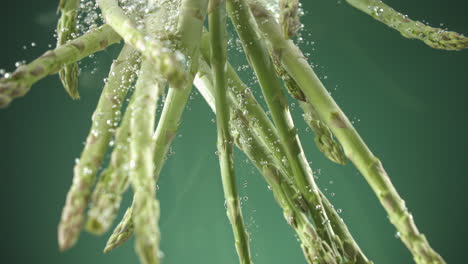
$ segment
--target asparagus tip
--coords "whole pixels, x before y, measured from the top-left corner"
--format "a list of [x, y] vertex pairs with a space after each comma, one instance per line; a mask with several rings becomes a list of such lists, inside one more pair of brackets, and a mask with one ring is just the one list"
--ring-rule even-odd
[[59, 250], [62, 252], [66, 251], [72, 247], [73, 247], [76, 242], [76, 239], [68, 233], [62, 231], [59, 228], [58, 239]]

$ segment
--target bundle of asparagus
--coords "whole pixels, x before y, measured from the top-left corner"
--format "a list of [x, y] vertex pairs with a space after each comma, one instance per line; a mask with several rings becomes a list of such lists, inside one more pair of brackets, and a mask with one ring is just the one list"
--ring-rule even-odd
[[[392, 184], [379, 159], [373, 155], [352, 124], [327, 91], [300, 50], [291, 39], [302, 26], [300, 22], [300, 2], [294, 0], [96, 0], [105, 23], [77, 37], [78, 0], [61, 0], [59, 8], [62, 15], [57, 28], [58, 38], [57, 47], [0, 79], [0, 106], [5, 107], [15, 98], [25, 95], [34, 83], [47, 76], [59, 72], [63, 85], [72, 98], [78, 98], [78, 61], [123, 40], [124, 44], [118, 58], [114, 61], [92, 119], [92, 124], [81, 157], [75, 166], [73, 182], [67, 197], [58, 230], [58, 242], [62, 250], [70, 249], [76, 242], [83, 228], [92, 233], [100, 235], [109, 230], [119, 209], [123, 194], [131, 185], [134, 195], [133, 203], [110, 237], [104, 251], [110, 252], [136, 233], [136, 250], [142, 263], [153, 264], [161, 262], [159, 247], [160, 234], [158, 226], [159, 212], [156, 184], [194, 84], [216, 114], [218, 155], [228, 218], [231, 224], [240, 263], [252, 263], [248, 233], [245, 227], [237, 189], [233, 158], [234, 144], [248, 156], [268, 184], [288, 224], [296, 231], [307, 263], [371, 263], [355, 241], [343, 220], [315, 183], [312, 170], [304, 153], [291, 116], [287, 97], [282, 86], [300, 103], [306, 123], [314, 130], [317, 147], [333, 162], [344, 164], [348, 158], [367, 180], [417, 264], [445, 263], [418, 229], [404, 202]], [[460, 34], [430, 27], [412, 20], [377, 0], [347, 0], [350, 4], [400, 32], [406, 37], [420, 39], [433, 48], [455, 50], [468, 49], [468, 39]], [[240, 78], [227, 60], [227, 16], [234, 25], [246, 56], [258, 80], [272, 120], [267, 115], [249, 88]], [[96, 177], [109, 146], [113, 145], [110, 162], [100, 175]], [[158, 101], [162, 95], [166, 95], [160, 118], [156, 117]], [[204, 29], [204, 20], [208, 20], [209, 29]], [[129, 99], [128, 107], [122, 102]]]

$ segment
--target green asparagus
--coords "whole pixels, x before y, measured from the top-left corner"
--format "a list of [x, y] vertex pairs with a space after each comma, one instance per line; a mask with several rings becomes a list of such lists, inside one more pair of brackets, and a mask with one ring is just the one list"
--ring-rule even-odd
[[114, 230], [107, 242], [105, 247], [104, 249], [104, 253], [107, 253], [123, 244], [126, 241], [133, 235], [134, 229], [134, 225], [132, 219], [132, 207], [129, 207], [126, 211], [123, 218]]
[[371, 16], [375, 19], [400, 32], [402, 36], [412, 39], [417, 39], [422, 41], [429, 46], [433, 48], [447, 50], [460, 50], [468, 48], [468, 38], [456, 32], [444, 30], [445, 29], [431, 27], [421, 22], [412, 20], [408, 16], [398, 12], [380, 0], [345, 0], [351, 5], [365, 13]]
[[119, 42], [121, 38], [111, 27], [104, 25], [87, 33], [82, 36], [52, 50], [47, 51], [40, 57], [28, 64], [20, 66], [11, 74], [7, 75], [0, 80], [0, 108], [7, 107], [11, 101], [15, 98], [23, 96], [28, 92], [33, 84], [48, 75], [57, 73], [63, 66], [80, 60], [92, 54], [102, 50], [115, 43]]
[[[246, 154], [265, 179], [288, 223], [295, 231], [307, 263], [353, 264], [372, 264], [361, 250], [338, 213], [317, 185], [293, 123], [282, 84], [302, 108], [307, 125], [313, 130], [317, 147], [330, 160], [343, 165], [348, 158], [365, 178], [385, 209], [400, 238], [418, 264], [445, 264], [444, 260], [432, 249], [424, 235], [419, 231], [410, 212], [392, 184], [380, 160], [374, 156], [346, 116], [331, 97], [301, 52], [291, 39], [302, 26], [300, 22], [301, 6], [299, 0], [102, 0], [94, 1], [60, 0], [58, 10], [61, 14], [57, 27], [57, 47], [28, 64], [21, 65], [12, 73], [0, 72], [0, 107], [6, 107], [15, 98], [25, 95], [34, 83], [47, 76], [58, 73], [65, 90], [74, 99], [78, 99], [78, 61], [123, 39], [125, 43], [118, 58], [113, 64], [92, 119], [92, 125], [80, 158], [75, 164], [73, 181], [65, 203], [58, 229], [58, 242], [61, 250], [70, 249], [78, 240], [85, 218], [85, 210], [89, 206], [85, 228], [91, 233], [100, 235], [110, 228], [120, 206], [123, 194], [131, 184], [134, 194], [133, 202], [107, 242], [104, 252], [108, 252], [125, 242], [136, 232], [135, 247], [142, 264], [157, 264], [161, 263], [159, 220], [160, 212], [156, 185], [169, 150], [177, 131], [194, 82], [216, 115], [218, 136], [217, 145], [227, 213], [234, 235], [236, 249], [241, 263], [252, 264], [248, 233], [244, 225], [238, 196], [233, 163], [233, 143]], [[456, 50], [468, 49], [468, 38], [458, 33], [428, 26], [396, 11], [379, 0], [345, 0], [351, 5], [401, 33], [406, 38], [419, 39], [435, 49]], [[249, 88], [239, 77], [227, 60], [227, 44], [236, 39], [227, 40], [226, 9], [259, 84], [269, 112], [265, 112]], [[87, 24], [100, 16], [106, 24], [77, 37], [78, 10], [91, 12], [82, 20]], [[95, 180], [107, 149], [113, 146], [109, 165], [101, 174], [96, 185]], [[169, 88], [158, 124], [155, 130], [157, 106], [167, 84]], [[127, 107], [123, 107], [128, 91], [136, 80], [136, 86]], [[202, 33], [207, 13], [210, 32]]]
[[[71, 39], [75, 38], [76, 32], [76, 23], [79, 4], [80, 0], [60, 0], [59, 6], [58, 8], [61, 13], [61, 16], [58, 22], [57, 29], [57, 47], [65, 44]], [[65, 89], [73, 99], [79, 99], [78, 86], [78, 74], [79, 68], [77, 63], [73, 63], [64, 66], [59, 72], [59, 75], [62, 83]]]
[[346, 161], [346, 157], [340, 144], [336, 141], [334, 136], [331, 130], [324, 122], [320, 120], [313, 106], [308, 102], [299, 102], [302, 109], [304, 113], [303, 116], [307, 124], [313, 131], [315, 135], [314, 141], [319, 150], [330, 160], [336, 163], [340, 164], [345, 165]]
[[232, 137], [230, 132], [229, 121], [229, 109], [227, 106], [228, 99], [226, 90], [227, 88], [227, 63], [226, 59], [227, 55], [226, 6], [225, 0], [210, 0], [209, 5], [209, 23], [211, 46], [211, 63], [214, 79], [216, 112], [217, 134], [217, 146], [221, 172], [222, 181], [228, 216], [233, 230], [237, 252], [241, 263], [246, 264], [252, 263], [249, 242], [249, 237], [245, 227], [236, 184], [236, 180], [233, 161], [234, 161]]

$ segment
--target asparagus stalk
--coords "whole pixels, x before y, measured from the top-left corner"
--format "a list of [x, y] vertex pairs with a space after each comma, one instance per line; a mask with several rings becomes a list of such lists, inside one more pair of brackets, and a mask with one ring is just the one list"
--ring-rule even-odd
[[[79, 0], [60, 0], [59, 6], [58, 8], [61, 13], [61, 16], [58, 22], [57, 29], [57, 47], [67, 43], [67, 42], [75, 37], [76, 31], [76, 25], [77, 15], [79, 4]], [[62, 83], [65, 89], [68, 93], [73, 99], [79, 99], [78, 86], [78, 74], [79, 68], [77, 63], [73, 63], [64, 66], [59, 72], [59, 75]]]
[[73, 246], [77, 240], [84, 220], [84, 211], [89, 201], [91, 189], [94, 183], [96, 173], [100, 166], [110, 140], [115, 130], [117, 122], [120, 118], [119, 110], [131, 84], [130, 77], [132, 73], [132, 68], [138, 56], [131, 47], [125, 46], [118, 58], [113, 64], [111, 68], [108, 80], [104, 88], [96, 109], [93, 115], [91, 128], [84, 148], [80, 159], [75, 166], [74, 171], [73, 183], [68, 193], [65, 205], [63, 209], [58, 231], [58, 238], [60, 249], [65, 250]]
[[430, 27], [421, 22], [412, 20], [405, 15], [395, 10], [380, 0], [345, 0], [351, 5], [365, 13], [371, 16], [375, 19], [400, 32], [402, 36], [411, 39], [417, 39], [422, 41], [429, 46], [436, 49], [451, 50], [460, 50], [468, 48], [468, 38], [456, 32], [446, 30], [439, 28]]
[[233, 230], [237, 252], [241, 263], [252, 263], [249, 242], [249, 237], [245, 227], [239, 200], [233, 161], [234, 160], [232, 140], [229, 124], [229, 108], [227, 104], [228, 99], [226, 91], [227, 87], [227, 80], [226, 76], [227, 72], [227, 58], [226, 4], [225, 0], [210, 0], [209, 5], [210, 14], [209, 15], [210, 41], [211, 39], [211, 62], [214, 79], [216, 109], [217, 137], [217, 147], [220, 164], [223, 187], [227, 210], [227, 214]]
[[155, 39], [149, 40], [148, 36], [139, 31], [130, 18], [126, 16], [124, 12], [120, 7], [117, 0], [96, 0], [99, 6], [105, 19], [106, 23], [110, 25], [126, 42], [137, 50], [141, 52], [143, 56], [150, 60], [156, 68], [168, 81], [174, 88], [183, 88], [188, 78], [181, 61], [167, 45], [160, 41]]
[[[155, 165], [154, 162], [154, 139], [152, 138], [156, 116], [158, 98], [163, 94], [166, 83], [161, 77], [164, 73], [153, 66], [153, 61], [148, 58], [144, 58], [134, 94], [135, 103], [130, 106], [131, 113], [130, 122], [130, 162], [129, 171], [130, 179], [134, 192], [134, 198], [132, 208], [132, 220], [136, 234], [135, 247], [140, 259], [143, 264], [159, 264], [161, 256], [159, 248], [160, 232], [158, 224], [160, 211], [159, 206], [159, 202], [156, 198], [156, 180], [154, 176]], [[164, 7], [158, 13], [158, 9], [151, 9], [144, 19], [147, 35], [156, 35], [163, 25], [160, 23], [166, 15]], [[156, 0], [148, 0], [148, 9], [160, 5], [164, 1]]]
[[153, 160], [154, 150], [154, 142], [152, 138], [152, 134], [154, 130], [154, 123], [158, 97], [163, 93], [164, 83], [154, 77], [156, 73], [151, 62], [147, 59], [143, 59], [142, 66], [136, 86], [134, 97], [135, 102], [131, 105], [130, 130], [130, 164], [129, 169], [130, 181], [133, 187], [134, 193], [133, 214], [133, 222], [135, 226], [136, 238], [136, 249], [142, 263], [149, 264], [155, 264], [160, 263], [159, 244], [159, 240], [160, 234], [157, 222], [159, 221], [159, 202], [155, 199], [156, 191], [156, 183], [153, 177], [154, 167]]
[[113, 232], [108, 240], [104, 249], [104, 253], [107, 253], [123, 244], [125, 242], [131, 237], [134, 231], [134, 225], [132, 219], [132, 207], [129, 207], [126, 211], [123, 218], [119, 224], [117, 226]]
[[268, 11], [256, 2], [252, 1], [250, 5], [253, 13], [261, 30], [270, 43], [285, 68], [302, 89], [307, 99], [315, 108], [321, 120], [327, 124], [343, 147], [345, 154], [366, 179], [387, 212], [390, 220], [400, 234], [401, 239], [413, 255], [416, 262], [421, 264], [432, 263], [445, 263], [443, 259], [432, 249], [424, 235], [420, 233], [409, 210], [393, 185], [380, 160], [372, 153], [346, 116], [327, 91], [301, 52], [292, 41], [284, 39], [279, 33], [280, 29]]
[[290, 38], [296, 35], [301, 26], [299, 15], [299, 9], [300, 5], [299, 0], [279, 0], [280, 8], [280, 22], [282, 29], [283, 34], [286, 38]]
[[[256, 26], [247, 4], [246, 0], [229, 0], [228, 7], [230, 17], [234, 24], [243, 45], [244, 50], [258, 78], [266, 102], [272, 114], [273, 121], [277, 128], [279, 137], [285, 150], [286, 159], [292, 169], [296, 185], [309, 204], [313, 208], [324, 208], [318, 193], [318, 189], [312, 177], [312, 173], [306, 163], [302, 163], [303, 159], [300, 158], [303, 154], [288, 106], [287, 100], [282, 90], [280, 83], [275, 77], [275, 71], [265, 47], [259, 40], [255, 30]], [[324, 210], [319, 210], [318, 213], [312, 215], [320, 236], [324, 238], [335, 251], [336, 248], [333, 242], [335, 235]]]
[[[233, 111], [237, 111], [245, 113], [244, 121], [254, 120], [254, 122], [249, 122], [248, 125], [240, 126], [237, 130], [245, 129], [252, 130], [255, 136], [245, 137], [243, 140], [251, 141], [265, 147], [268, 154], [263, 156], [261, 164], [276, 164], [275, 166], [280, 169], [282, 181], [286, 183], [292, 178], [291, 174], [291, 169], [283, 162], [284, 150], [280, 147], [275, 146], [279, 139], [276, 130], [264, 112], [246, 87], [247, 87], [239, 78], [231, 66], [228, 72], [228, 77], [230, 85], [229, 90], [230, 97], [229, 105]], [[372, 262], [368, 260], [357, 244], [343, 221], [334, 208], [324, 195], [320, 192], [324, 207], [330, 220], [331, 225], [339, 238], [339, 243], [343, 245], [343, 253], [351, 263], [362, 264], [371, 264]], [[202, 67], [199, 71], [195, 82], [196, 86], [212, 109], [214, 109], [214, 98], [211, 86], [210, 72]], [[310, 210], [303, 203], [302, 197], [295, 195], [298, 191], [294, 190], [289, 192], [295, 197], [296, 204], [301, 206], [302, 210]], [[248, 103], [242, 103], [242, 101], [248, 101]], [[252, 149], [257, 149], [257, 147], [252, 147]], [[247, 150], [243, 149], [247, 155]], [[297, 189], [291, 186], [290, 188]]]
[[[114, 141], [114, 148], [112, 152], [110, 164], [101, 174], [91, 197], [90, 208], [88, 212], [88, 217], [86, 225], [86, 230], [92, 233], [99, 235], [107, 231], [111, 225], [119, 208], [123, 193], [127, 189], [129, 181], [128, 172], [128, 163], [129, 161], [127, 153], [129, 152], [130, 121], [131, 111], [126, 111], [122, 121], [116, 131]], [[119, 86], [121, 89], [133, 82], [134, 76], [139, 68], [139, 57], [131, 46], [125, 45], [121, 53], [122, 60], [119, 59], [114, 62], [115, 71], [111, 71], [110, 81], [116, 82], [115, 87]], [[119, 80], [125, 80], [123, 84], [118, 83]], [[118, 113], [121, 109], [111, 109]], [[129, 105], [134, 104], [133, 98]]]
[[7, 107], [10, 102], [15, 98], [23, 96], [27, 93], [33, 84], [48, 75], [57, 73], [63, 66], [80, 60], [91, 54], [98, 52], [117, 42], [121, 39], [119, 35], [107, 25], [104, 25], [85, 34], [84, 35], [54, 49], [46, 52], [40, 57], [28, 64], [20, 66], [12, 74], [7, 77], [0, 79], [0, 108]]

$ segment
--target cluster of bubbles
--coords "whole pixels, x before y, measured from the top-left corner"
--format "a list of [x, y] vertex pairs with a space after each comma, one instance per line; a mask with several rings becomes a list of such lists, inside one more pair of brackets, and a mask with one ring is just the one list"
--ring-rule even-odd
[[77, 35], [73, 37], [77, 37], [89, 31], [90, 30], [95, 28], [102, 24], [102, 20], [100, 14], [99, 8], [96, 1], [86, 0], [80, 0], [78, 12], [78, 18], [76, 28]]

